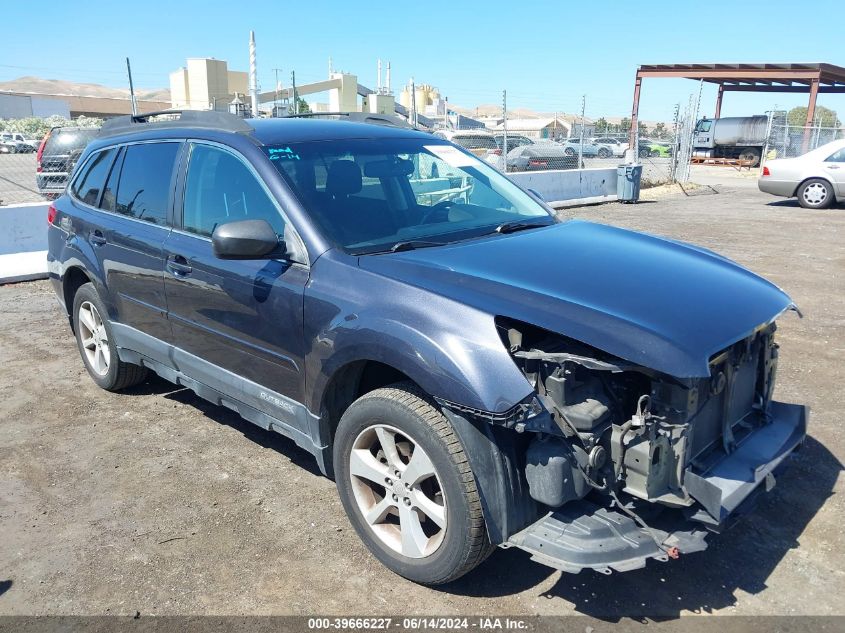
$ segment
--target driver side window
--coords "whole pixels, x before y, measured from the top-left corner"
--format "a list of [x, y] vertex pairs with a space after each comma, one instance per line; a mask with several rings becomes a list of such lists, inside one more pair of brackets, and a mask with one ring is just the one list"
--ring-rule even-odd
[[210, 145], [194, 144], [191, 150], [186, 182], [183, 209], [183, 230], [210, 238], [216, 226], [235, 221], [265, 219], [280, 237], [285, 235], [285, 223], [275, 204], [256, 177], [239, 158], [227, 151]]

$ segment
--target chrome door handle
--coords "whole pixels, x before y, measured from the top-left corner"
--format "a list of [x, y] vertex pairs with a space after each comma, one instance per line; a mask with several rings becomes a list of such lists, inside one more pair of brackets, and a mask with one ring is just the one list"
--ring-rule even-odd
[[187, 259], [182, 256], [177, 255], [175, 256], [168, 256], [167, 269], [175, 276], [181, 277], [189, 275], [192, 271], [192, 267], [188, 264]]

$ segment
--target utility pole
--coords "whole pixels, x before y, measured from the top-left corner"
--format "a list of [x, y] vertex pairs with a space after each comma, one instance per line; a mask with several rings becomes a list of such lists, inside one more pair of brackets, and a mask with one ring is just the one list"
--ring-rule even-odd
[[298, 115], [298, 99], [296, 89], [295, 75], [295, 71], [291, 71], [291, 82], [292, 86], [291, 90], [293, 97], [293, 113]]
[[410, 98], [411, 110], [410, 117], [412, 126], [416, 127], [417, 123], [416, 102], [415, 89], [415, 85], [413, 77], [411, 77], [410, 82]]
[[128, 76], [130, 95], [130, 101], [132, 117], [137, 115], [137, 104], [135, 95], [133, 82], [130, 63], [128, 56], [126, 62]]
[[252, 117], [258, 117], [258, 91], [257, 72], [256, 47], [254, 31], [250, 31], [249, 46], [249, 86], [251, 106], [251, 113]]
[[280, 109], [280, 91], [279, 72], [283, 69], [274, 68], [275, 78], [274, 91], [274, 102], [273, 117], [277, 116]]
[[580, 131], [579, 151], [578, 160], [578, 169], [581, 169], [583, 166], [583, 154], [585, 119], [585, 104], [586, 96], [582, 94], [581, 122]]
[[503, 107], [502, 111], [503, 115], [503, 137], [502, 160], [502, 171], [506, 173], [507, 171], [507, 158], [508, 148], [507, 125], [507, 113], [506, 92], [506, 88], [503, 92]]

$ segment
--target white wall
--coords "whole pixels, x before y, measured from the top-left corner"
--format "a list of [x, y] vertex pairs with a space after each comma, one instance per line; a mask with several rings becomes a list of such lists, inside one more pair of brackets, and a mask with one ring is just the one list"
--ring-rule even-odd
[[530, 172], [520, 172], [507, 174], [511, 179], [524, 188], [531, 189], [540, 194], [546, 202], [552, 205], [559, 202], [566, 202], [576, 200], [583, 200], [591, 202], [611, 201], [616, 199], [616, 167], [575, 170], [554, 170]]
[[0, 255], [14, 253], [43, 250], [47, 250], [47, 203], [37, 203], [39, 204], [0, 207]]
[[46, 259], [47, 241], [47, 210], [49, 205], [45, 203], [27, 205], [9, 206], [0, 207], [0, 283], [5, 283], [47, 277]]

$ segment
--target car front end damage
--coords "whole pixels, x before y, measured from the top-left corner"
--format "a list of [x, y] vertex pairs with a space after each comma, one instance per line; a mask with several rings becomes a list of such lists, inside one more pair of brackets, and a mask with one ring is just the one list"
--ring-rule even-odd
[[529, 552], [536, 561], [571, 573], [586, 568], [606, 573], [642, 568], [648, 559], [666, 560], [705, 549], [707, 534], [721, 531], [750, 507], [759, 492], [771, 490], [788, 457], [799, 448], [806, 434], [807, 407], [772, 401], [778, 358], [774, 321], [760, 326], [750, 335], [710, 357], [707, 377], [679, 378], [629, 363], [596, 349], [520, 322], [500, 320], [497, 326], [514, 362], [535, 390], [533, 396], [496, 421], [523, 435], [524, 463], [520, 463], [529, 494], [541, 510], [542, 518], [507, 537], [502, 547], [516, 546]]

